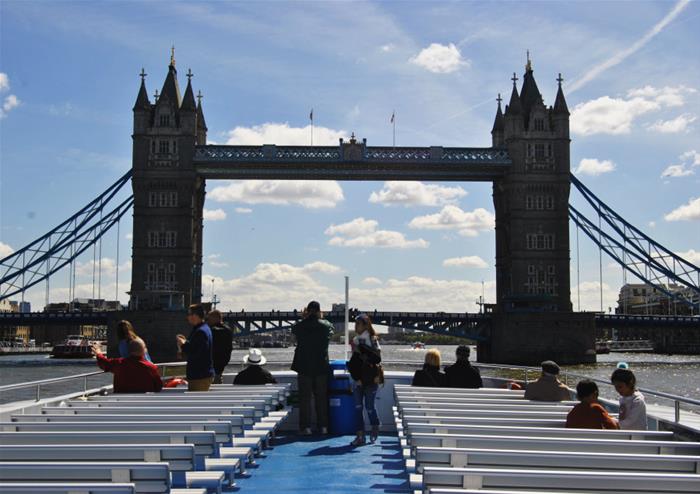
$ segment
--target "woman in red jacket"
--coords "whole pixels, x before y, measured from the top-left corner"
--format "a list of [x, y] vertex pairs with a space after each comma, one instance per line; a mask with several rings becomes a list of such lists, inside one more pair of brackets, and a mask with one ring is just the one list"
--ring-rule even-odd
[[92, 348], [97, 360], [98, 366], [105, 371], [114, 373], [113, 388], [113, 393], [136, 393], [157, 392], [161, 391], [163, 384], [157, 367], [145, 359], [146, 348], [143, 340], [137, 337], [128, 341], [129, 356], [125, 358], [106, 358], [101, 351], [99, 345], [95, 344]]

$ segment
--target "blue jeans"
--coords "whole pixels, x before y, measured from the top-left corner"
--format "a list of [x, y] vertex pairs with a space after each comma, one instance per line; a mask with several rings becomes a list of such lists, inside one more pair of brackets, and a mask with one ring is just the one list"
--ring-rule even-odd
[[364, 430], [363, 403], [364, 400], [364, 408], [367, 412], [370, 423], [373, 427], [377, 427], [380, 424], [375, 406], [375, 400], [378, 389], [378, 385], [374, 384], [366, 386], [359, 384], [355, 384], [353, 391], [355, 406], [356, 420], [359, 425], [359, 430]]

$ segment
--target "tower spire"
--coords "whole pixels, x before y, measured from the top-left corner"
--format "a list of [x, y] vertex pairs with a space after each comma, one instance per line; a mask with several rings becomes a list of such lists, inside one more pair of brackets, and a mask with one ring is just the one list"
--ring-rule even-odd
[[554, 105], [552, 110], [554, 114], [564, 114], [569, 115], [568, 107], [563, 93], [562, 85], [563, 79], [560, 72], [557, 79], [558, 85], [558, 89]]
[[526, 72], [532, 72], [532, 66], [530, 57], [530, 53], [529, 48], [526, 52], [526, 64], [525, 68]]
[[506, 107], [506, 115], [518, 115], [522, 114], [522, 106], [518, 92], [517, 87], [517, 83], [518, 79], [515, 73], [513, 73], [513, 77], [511, 79], [513, 82], [513, 86], [509, 103]]
[[491, 133], [493, 134], [497, 132], [502, 132], [504, 129], [504, 120], [502, 111], [501, 106], [502, 99], [500, 93], [498, 93], [498, 97], [496, 98], [497, 104], [497, 111]]
[[145, 78], [147, 75], [145, 71], [143, 67], [139, 75], [141, 78], [141, 82], [139, 92], [133, 110], [150, 110], [151, 107], [146, 88], [145, 83]]
[[170, 66], [175, 67], [176, 63], [175, 58], [175, 48], [174, 43], [171, 47]]

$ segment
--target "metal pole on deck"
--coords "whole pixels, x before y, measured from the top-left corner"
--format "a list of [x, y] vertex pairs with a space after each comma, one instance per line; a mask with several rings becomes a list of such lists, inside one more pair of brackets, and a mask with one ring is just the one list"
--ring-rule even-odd
[[349, 329], [349, 276], [345, 276], [345, 296], [344, 319], [345, 343], [345, 349], [344, 356], [347, 361], [350, 357]]

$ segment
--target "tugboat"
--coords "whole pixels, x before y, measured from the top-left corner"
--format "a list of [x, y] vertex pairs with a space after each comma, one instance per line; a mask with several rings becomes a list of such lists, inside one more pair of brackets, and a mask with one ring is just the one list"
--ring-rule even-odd
[[412, 349], [414, 350], [418, 350], [425, 349], [425, 345], [423, 342], [417, 341], [412, 344]]
[[52, 358], [75, 359], [84, 359], [93, 357], [92, 350], [92, 343], [88, 338], [81, 335], [69, 335], [64, 341], [54, 346], [51, 355]]

